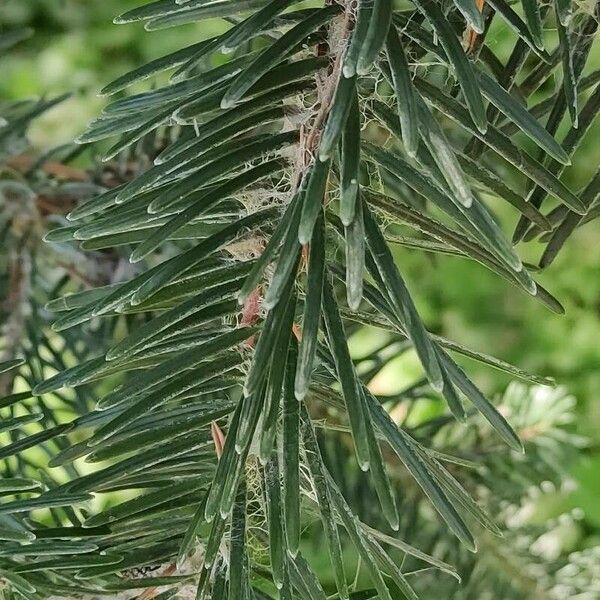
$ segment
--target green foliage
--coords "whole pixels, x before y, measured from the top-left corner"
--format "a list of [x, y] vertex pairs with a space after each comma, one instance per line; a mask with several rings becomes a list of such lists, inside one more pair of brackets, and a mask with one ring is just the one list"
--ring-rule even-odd
[[[583, 76], [599, 17], [557, 1], [553, 12], [524, 2], [524, 19], [504, 1], [444, 3], [426, 0], [399, 8], [389, 0], [302, 3], [285, 0], [157, 0], [122, 14], [115, 23], [142, 22], [150, 32], [215, 18], [231, 26], [222, 33], [135, 68], [103, 88], [110, 102], [77, 141], [84, 146], [114, 140], [83, 185], [103, 191], [56, 214], [46, 239], [59, 255], [87, 250], [91, 269], [106, 259], [114, 268], [98, 279], [79, 267], [74, 276], [51, 282], [47, 272], [19, 278], [37, 293], [19, 294], [10, 311], [20, 328], [3, 331], [1, 423], [9, 438], [0, 451], [4, 476], [0, 520], [0, 574], [6, 594], [32, 598], [89, 596], [230, 598], [403, 598], [431, 597], [447, 575], [466, 576], [455, 597], [478, 598], [500, 588], [505, 598], [526, 598], [560, 589], [588, 593], [564, 556], [555, 556], [547, 579], [536, 578], [535, 558], [510, 531], [511, 506], [522, 503], [528, 487], [550, 480], [560, 487], [570, 450], [583, 444], [565, 428], [573, 404], [561, 393], [513, 386], [497, 408], [455, 360], [462, 355], [535, 385], [553, 382], [427, 330], [391, 249], [391, 244], [463, 258], [483, 266], [554, 312], [564, 312], [561, 303], [536, 280], [572, 233], [598, 215], [599, 175], [577, 192], [559, 179], [600, 109], [597, 71]], [[30, 189], [46, 171], [39, 160], [20, 181], [2, 180], [7, 257], [41, 266], [39, 245], [26, 246], [19, 219], [8, 210], [16, 185], [31, 205], [28, 215], [41, 215]], [[423, 369], [423, 380], [394, 398], [375, 394], [370, 382], [387, 364], [412, 348]], [[524, 263], [491, 210], [501, 202], [512, 207], [519, 219], [512, 241], [540, 239], [547, 245], [539, 266]], [[0, 136], [7, 156], [30, 122], [54, 101], [8, 106]], [[505, 66], [485, 42], [494, 21], [503, 20], [516, 32], [514, 48]], [[361, 324], [385, 330], [386, 344], [358, 358], [349, 351], [348, 340]], [[311, 566], [306, 532], [320, 521], [334, 581]], [[448, 408], [413, 423], [409, 417], [417, 397]], [[560, 66], [563, 84], [529, 107], [527, 101]], [[49, 334], [46, 311], [39, 311], [39, 288], [50, 295], [46, 310], [58, 314]], [[520, 191], [502, 179], [506, 163], [520, 171]], [[158, 74], [157, 86], [124, 96], [124, 90]], [[571, 122], [561, 142], [555, 136], [564, 117]], [[542, 27], [558, 27], [556, 49]], [[76, 155], [70, 148], [59, 151], [62, 166]], [[4, 295], [26, 288], [12, 281]], [[584, 573], [592, 559], [577, 557]], [[359, 556], [356, 581], [348, 576]]]

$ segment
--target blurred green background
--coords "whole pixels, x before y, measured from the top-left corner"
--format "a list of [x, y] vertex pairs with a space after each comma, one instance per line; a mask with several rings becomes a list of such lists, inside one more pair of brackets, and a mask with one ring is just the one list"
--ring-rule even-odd
[[[545, 497], [539, 505], [544, 519], [578, 506], [585, 515], [578, 545], [600, 544], [600, 220], [579, 230], [550, 269], [539, 280], [565, 304], [567, 316], [556, 316], [477, 264], [450, 257], [437, 257], [405, 249], [397, 249], [397, 259], [428, 325], [436, 332], [540, 374], [551, 376], [578, 398], [578, 431], [591, 439], [591, 445], [569, 469], [576, 486], [573, 492]], [[42, 148], [72, 140], [101, 109], [103, 101], [96, 92], [112, 78], [151, 59], [214, 34], [221, 26], [216, 21], [148, 34], [141, 25], [114, 26], [112, 17], [144, 2], [137, 0], [5, 0], [0, 10], [0, 29], [30, 26], [36, 33], [0, 60], [0, 98], [6, 99], [74, 92], [72, 97], [43, 117], [32, 132], [33, 143]], [[598, 141], [600, 126], [597, 122], [574, 159], [575, 167], [569, 169], [564, 178], [573, 189], [581, 188], [599, 164]], [[416, 361], [408, 354], [385, 371], [377, 386], [384, 393], [402, 389], [420, 375]], [[471, 362], [468, 370], [489, 393], [499, 393], [508, 385], [507, 377]], [[512, 34], [500, 26], [491, 31], [488, 41], [497, 55], [505, 61], [515, 40]], [[535, 262], [542, 247], [529, 243], [521, 251], [524, 257]], [[375, 333], [366, 331], [354, 343], [363, 350], [374, 341]], [[515, 215], [502, 208], [501, 215], [508, 231], [514, 226]], [[597, 69], [600, 65], [600, 50], [597, 42], [591, 61]]]

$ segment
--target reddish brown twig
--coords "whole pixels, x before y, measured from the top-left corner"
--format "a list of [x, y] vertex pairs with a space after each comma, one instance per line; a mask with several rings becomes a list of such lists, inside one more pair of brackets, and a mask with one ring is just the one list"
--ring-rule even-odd
[[[72, 181], [89, 181], [90, 177], [86, 171], [65, 165], [55, 161], [45, 161], [39, 165], [39, 169], [47, 175], [54, 177], [61, 180]], [[34, 157], [26, 154], [22, 154], [11, 158], [6, 163], [8, 167], [22, 173], [29, 171], [36, 161]]]
[[[136, 600], [150, 600], [156, 596], [158, 592], [159, 587], [152, 587], [154, 588], [149, 588], [139, 595]], [[176, 570], [176, 565], [173, 563], [168, 566], [164, 573], [161, 574], [162, 577], [171, 576]]]
[[[466, 48], [467, 52], [472, 53], [475, 48], [479, 38], [479, 34], [470, 26], [468, 26], [464, 34], [464, 41]], [[475, 0], [476, 6], [480, 13], [483, 12], [485, 4], [485, 0]]]
[[213, 441], [215, 447], [215, 451], [218, 459], [220, 459], [223, 453], [224, 446], [225, 442], [225, 437], [222, 431], [215, 420], [211, 424], [211, 433]]

